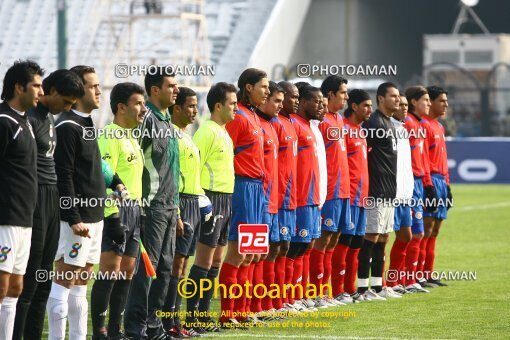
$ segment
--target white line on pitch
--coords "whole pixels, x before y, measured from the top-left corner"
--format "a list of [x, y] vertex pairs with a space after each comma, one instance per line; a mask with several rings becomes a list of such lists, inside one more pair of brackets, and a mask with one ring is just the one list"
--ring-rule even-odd
[[504, 201], [506, 202], [502, 202], [487, 204], [478, 205], [464, 206], [457, 209], [456, 210], [464, 211], [481, 210], [485, 210], [497, 208], [510, 206], [510, 201]]

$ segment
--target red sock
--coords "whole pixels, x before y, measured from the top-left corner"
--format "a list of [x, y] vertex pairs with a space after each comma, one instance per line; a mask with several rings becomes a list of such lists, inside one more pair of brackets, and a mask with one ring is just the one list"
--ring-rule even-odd
[[[275, 262], [270, 262], [264, 259], [263, 264], [263, 283], [266, 288], [268, 292], [272, 289], [270, 285], [275, 284]], [[272, 298], [271, 300], [268, 293], [262, 300], [261, 309], [267, 311], [273, 308]], [[261, 292], [258, 293], [261, 294]]]
[[330, 249], [325, 251], [324, 262], [324, 276], [322, 282], [323, 284], [327, 284], [331, 281], [330, 280], [332, 269], [332, 259], [334, 251], [334, 249]]
[[429, 238], [423, 238], [420, 244], [420, 251], [417, 269], [417, 276], [416, 278], [418, 282], [419, 280], [417, 279], [421, 279], [424, 278], [424, 266], [426, 258], [427, 245], [429, 240]]
[[289, 302], [292, 298], [293, 302], [295, 300], [303, 299], [302, 298], [301, 290], [297, 288], [296, 285], [302, 282], [303, 268], [303, 256], [300, 256], [294, 259], [294, 269], [293, 273], [292, 282], [293, 286], [295, 287], [293, 292], [292, 290], [288, 292], [289, 298]]
[[345, 282], [344, 283], [344, 291], [350, 294], [356, 293], [356, 282], [358, 267], [358, 256], [360, 248], [353, 249], [349, 248], [347, 253], [346, 260]]
[[[240, 298], [235, 299], [234, 304], [234, 312], [238, 314], [236, 314], [236, 318], [239, 322], [247, 318], [243, 313], [246, 313], [246, 292], [243, 292]], [[244, 287], [245, 283], [248, 281], [249, 277], [250, 265], [241, 265], [237, 272], [237, 283]]]
[[303, 292], [307, 292], [307, 286], [309, 282], [310, 259], [311, 250], [312, 249], [307, 249], [304, 255], [303, 256], [303, 262], [302, 277], [301, 284], [303, 288]]
[[[264, 261], [260, 261], [254, 264], [253, 280], [252, 283], [253, 287], [260, 285], [264, 283]], [[255, 287], [253, 290], [250, 307], [250, 312], [257, 313], [262, 311], [262, 299], [255, 296]], [[260, 296], [263, 294], [263, 289], [259, 288], [256, 293]], [[274, 279], [274, 270], [273, 272], [273, 281]], [[273, 264], [273, 270], [274, 268], [274, 262]]]
[[426, 254], [425, 261], [424, 270], [426, 279], [429, 279], [432, 272], [434, 268], [435, 252], [436, 241], [437, 237], [435, 236], [431, 236], [427, 244]]
[[220, 294], [221, 306], [221, 314], [220, 321], [224, 322], [233, 317], [234, 304], [234, 300], [229, 298], [228, 299], [229, 291], [231, 286], [237, 283], [237, 276], [238, 268], [230, 264], [223, 262], [219, 275], [219, 283], [224, 285], [225, 291]]
[[324, 293], [320, 291], [323, 280], [324, 272], [324, 261], [325, 251], [318, 250], [314, 248], [310, 252], [310, 261], [314, 264], [310, 268], [310, 283], [316, 287], [317, 294], [321, 297]]
[[[287, 284], [294, 283], [293, 278], [295, 262], [295, 259], [293, 259], [286, 257], [285, 262], [285, 283]], [[284, 298], [283, 299], [284, 303], [287, 303], [294, 304], [294, 299], [291, 295], [291, 294], [290, 290], [287, 290]]]
[[332, 292], [333, 296], [337, 296], [339, 294], [344, 292], [344, 283], [346, 267], [346, 258], [349, 247], [343, 244], [338, 243], [334, 250], [333, 256], [332, 260], [333, 266], [331, 277]]
[[390, 264], [389, 269], [391, 273], [387, 282], [388, 287], [392, 287], [398, 285], [398, 281], [402, 276], [401, 269], [405, 260], [406, 254], [406, 250], [409, 243], [398, 240], [400, 239], [395, 239], [391, 250], [390, 257]]
[[[274, 281], [279, 287], [280, 293], [277, 298], [273, 299], [272, 303], [274, 308], [278, 310], [283, 308], [283, 295], [285, 280], [286, 272], [285, 274], [286, 266], [286, 257], [282, 256], [276, 258], [274, 265]], [[263, 271], [266, 271], [265, 267]]]
[[416, 283], [416, 273], [418, 265], [420, 250], [421, 239], [415, 238], [413, 237], [409, 243], [407, 247], [405, 261], [406, 272], [405, 279], [403, 279], [401, 283], [405, 286], [411, 285]]

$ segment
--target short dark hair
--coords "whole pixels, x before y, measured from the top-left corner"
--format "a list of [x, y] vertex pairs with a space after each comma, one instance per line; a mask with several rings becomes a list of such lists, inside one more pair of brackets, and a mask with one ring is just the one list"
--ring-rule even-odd
[[113, 114], [116, 115], [118, 108], [118, 104], [121, 103], [127, 105], [130, 97], [134, 94], [139, 94], [143, 96], [145, 93], [143, 88], [137, 84], [130, 82], [120, 83], [115, 85], [112, 89], [110, 95], [110, 106]]
[[218, 103], [224, 105], [227, 98], [227, 93], [235, 93], [238, 91], [234, 85], [224, 82], [218, 82], [211, 87], [207, 95], [207, 100], [206, 98], [208, 108], [211, 113], [213, 113], [215, 105]]
[[175, 104], [170, 107], [169, 110], [170, 113], [173, 113], [173, 108], [177, 105], [182, 106], [186, 101], [187, 97], [197, 96], [196, 92], [190, 88], [186, 87], [179, 87], [179, 92], [176, 98]]
[[324, 97], [328, 97], [329, 92], [331, 91], [335, 94], [339, 89], [342, 84], [346, 84], [348, 83], [347, 79], [337, 75], [331, 75], [327, 77], [326, 77], [322, 83], [320, 88]]
[[294, 84], [298, 90], [299, 92], [301, 88], [305, 86], [311, 86], [311, 84], [307, 82], [303, 81], [298, 82], [294, 83]]
[[381, 84], [380, 84], [377, 90], [376, 96], [376, 100], [377, 106], [379, 103], [379, 96], [383, 96], [384, 97], [386, 95], [387, 91], [389, 88], [393, 88], [398, 89], [398, 87], [392, 82], [385, 82]]
[[448, 93], [444, 88], [437, 86], [429, 86], [426, 88], [429, 94], [431, 101], [435, 100], [438, 97], [442, 94], [444, 94], [448, 95]]
[[269, 81], [269, 90], [270, 92], [269, 97], [272, 97], [274, 94], [279, 93], [285, 93], [284, 89], [278, 84], [277, 83], [273, 81]]
[[311, 85], [304, 85], [299, 88], [299, 101], [304, 100], [308, 100], [312, 99], [313, 95], [311, 95], [315, 92], [321, 92], [320, 89]]
[[[171, 68], [163, 67], [152, 67], [151, 72], [146, 74], [144, 80], [144, 85], [148, 96], [152, 95], [151, 94], [151, 87], [154, 86], [161, 88], [165, 77], [175, 77], [175, 72], [171, 72]], [[158, 71], [156, 72], [152, 72], [153, 69]]]
[[412, 99], [417, 100], [418, 100], [423, 96], [428, 93], [427, 89], [423, 86], [419, 85], [415, 86], [413, 86], [408, 88], [405, 92], [405, 96], [408, 102], [408, 111], [410, 112], [414, 112], [415, 108], [412, 103]]
[[37, 63], [31, 60], [18, 60], [8, 69], [5, 75], [3, 82], [3, 88], [1, 96], [1, 100], [9, 100], [14, 98], [15, 88], [15, 84], [19, 84], [23, 86], [25, 91], [28, 83], [32, 81], [36, 75], [43, 76], [45, 72]]
[[78, 65], [71, 68], [70, 71], [74, 72], [77, 76], [78, 75], [84, 85], [85, 85], [85, 82], [84, 75], [90, 73], [96, 73], [95, 69], [93, 67], [89, 66], [82, 65]]
[[360, 89], [353, 89], [347, 93], [349, 98], [347, 102], [347, 108], [344, 112], [344, 116], [347, 118], [352, 115], [354, 111], [352, 107], [353, 103], [358, 105], [363, 102], [367, 100], [371, 99], [369, 94], [367, 91]]
[[244, 70], [239, 77], [238, 81], [239, 95], [241, 99], [247, 101], [247, 95], [245, 92], [245, 88], [247, 84], [254, 85], [264, 78], [267, 78], [267, 73], [259, 69], [253, 68], [249, 68]]
[[292, 83], [288, 81], [281, 81], [277, 84], [283, 89], [286, 94], [288, 94], [295, 85]]
[[42, 84], [45, 94], [49, 94], [52, 87], [55, 89], [59, 95], [80, 98], [85, 94], [82, 80], [81, 80], [77, 74], [69, 70], [65, 69], [60, 69], [51, 73], [44, 79]]

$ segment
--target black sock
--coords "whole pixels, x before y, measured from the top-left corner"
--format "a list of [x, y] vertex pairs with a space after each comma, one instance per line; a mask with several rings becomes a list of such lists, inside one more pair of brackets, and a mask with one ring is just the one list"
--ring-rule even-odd
[[[358, 265], [358, 279], [364, 279], [368, 280], [370, 272], [370, 268], [371, 264], [370, 263], [372, 255], [372, 250], [375, 244], [372, 242], [365, 239], [361, 247], [358, 257], [359, 264]], [[362, 287], [358, 286], [358, 292], [361, 294], [368, 290], [368, 284]]]
[[[204, 293], [203, 298], [200, 299], [198, 308], [199, 312], [203, 315], [208, 315], [204, 318], [203, 316], [201, 321], [206, 321], [203, 319], [210, 319], [210, 314], [209, 316], [210, 309], [210, 305], [214, 292], [214, 282], [215, 280], [218, 276], [219, 272], [219, 268], [217, 267], [211, 267], [209, 271], [208, 270], [207, 279], [213, 284], [213, 288], [205, 292]], [[202, 314], [202, 313], [206, 313], [207, 314]]]
[[[179, 278], [172, 276], [171, 275], [169, 284], [165, 303], [163, 309], [164, 313], [169, 312], [171, 316], [175, 309], [175, 304], [177, 293], [177, 289]], [[167, 330], [171, 329], [174, 325], [175, 327], [173, 317], [166, 318], [162, 318], [162, 321], [164, 329]]]
[[345, 234], [341, 234], [338, 240], [338, 244], [341, 244], [346, 246], [349, 247], [353, 238], [353, 236], [351, 235]]
[[[175, 306], [174, 310], [175, 314], [174, 319], [174, 325], [181, 326], [181, 320], [179, 315], [181, 303], [182, 303], [182, 295], [178, 293], [177, 294], [175, 300]], [[185, 277], [181, 277], [178, 282], [178, 286], [184, 278]]]
[[12, 339], [17, 340], [21, 340], [24, 334], [25, 327], [28, 314], [30, 307], [30, 301], [25, 301], [25, 299], [21, 300], [21, 297], [17, 303], [16, 308], [15, 323], [13, 332]]
[[361, 248], [362, 245], [364, 240], [364, 236], [358, 235], [356, 235], [352, 237], [351, 242], [349, 246], [349, 247], [353, 249], [357, 249]]
[[[382, 278], [384, 263], [384, 252], [386, 243], [379, 242], [374, 245], [372, 252], [371, 272], [371, 276], [375, 278]], [[370, 287], [377, 293], [382, 292], [382, 281], [380, 285]]]
[[105, 320], [112, 289], [115, 283], [115, 280], [96, 280], [93, 285], [91, 292], [91, 313], [93, 334], [97, 335], [106, 333]]
[[108, 336], [115, 336], [120, 334], [121, 330], [122, 320], [123, 314], [125, 309], [131, 283], [131, 280], [117, 280], [114, 285], [111, 293], [109, 306], [110, 312], [108, 323]]
[[[194, 295], [187, 299], [187, 313], [186, 322], [191, 322], [194, 318], [195, 312], [199, 306], [200, 295], [197, 291]], [[208, 270], [197, 266], [198, 265], [193, 265], [190, 270], [188, 277], [188, 279], [193, 280], [198, 288], [201, 280], [206, 278], [208, 274]]]

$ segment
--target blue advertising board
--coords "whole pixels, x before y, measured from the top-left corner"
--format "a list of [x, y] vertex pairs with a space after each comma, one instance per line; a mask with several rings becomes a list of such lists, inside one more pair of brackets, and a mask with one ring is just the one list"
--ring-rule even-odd
[[510, 183], [510, 138], [498, 137], [475, 137], [471, 138], [448, 138], [447, 143], [448, 161], [450, 177], [450, 182], [455, 183]]

